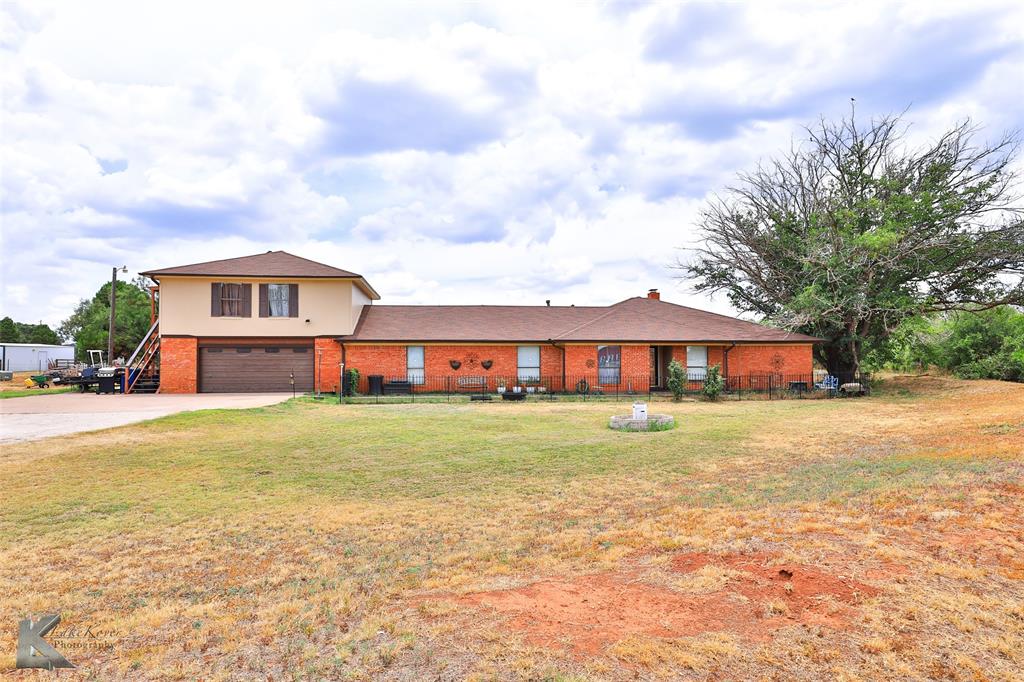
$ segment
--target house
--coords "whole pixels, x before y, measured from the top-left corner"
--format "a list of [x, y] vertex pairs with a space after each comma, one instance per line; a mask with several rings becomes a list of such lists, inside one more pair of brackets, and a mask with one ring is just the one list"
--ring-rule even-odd
[[494, 389], [502, 383], [537, 384], [549, 390], [573, 389], [582, 381], [588, 386], [640, 391], [665, 386], [667, 367], [672, 358], [686, 365], [689, 378], [700, 381], [710, 365], [720, 365], [725, 376], [811, 376], [814, 338], [663, 301], [655, 290], [608, 306], [378, 305], [379, 295], [361, 275], [278, 251], [263, 254], [142, 272], [158, 283], [158, 319], [130, 363], [136, 375], [158, 367], [161, 393], [277, 391], [310, 390], [337, 391], [343, 367], [359, 369], [365, 390], [367, 376], [375, 374], [423, 391], [465, 387]]

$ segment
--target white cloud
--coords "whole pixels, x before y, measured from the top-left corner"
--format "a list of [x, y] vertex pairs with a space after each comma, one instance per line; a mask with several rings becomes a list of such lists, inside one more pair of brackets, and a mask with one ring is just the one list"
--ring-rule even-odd
[[788, 3], [761, 5], [494, 3], [334, 5], [301, 1], [265, 7], [185, 0], [172, 6], [111, 0], [89, 3], [8, 3], [0, 16], [3, 175], [0, 179], [3, 314], [57, 323], [107, 279], [110, 266], [126, 262], [133, 271], [281, 248], [366, 274], [388, 302], [608, 303], [659, 286], [670, 299], [725, 311], [728, 304], [689, 294], [671, 279], [676, 247], [694, 244], [696, 215], [703, 199], [757, 159], [786, 147], [800, 125], [820, 113], [841, 114], [855, 95], [866, 116], [914, 104], [915, 134], [927, 135], [968, 114], [999, 129], [1022, 125], [1024, 110], [1011, 86], [1024, 69], [1024, 15], [1013, 4], [855, 6]]

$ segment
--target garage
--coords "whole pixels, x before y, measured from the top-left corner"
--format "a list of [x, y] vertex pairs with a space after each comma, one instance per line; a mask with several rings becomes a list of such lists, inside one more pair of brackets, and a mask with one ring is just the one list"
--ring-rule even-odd
[[312, 344], [298, 344], [292, 341], [288, 343], [273, 344], [199, 344], [198, 388], [200, 392], [219, 393], [292, 392], [291, 376], [294, 375], [296, 392], [312, 392], [314, 380], [314, 353]]

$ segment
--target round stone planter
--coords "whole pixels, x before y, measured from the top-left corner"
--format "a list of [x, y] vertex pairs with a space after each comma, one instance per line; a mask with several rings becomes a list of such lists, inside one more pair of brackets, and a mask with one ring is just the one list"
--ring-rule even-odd
[[609, 425], [611, 429], [630, 431], [666, 430], [674, 427], [674, 417], [670, 415], [660, 414], [650, 414], [647, 419], [633, 419], [631, 415], [627, 415], [611, 416]]

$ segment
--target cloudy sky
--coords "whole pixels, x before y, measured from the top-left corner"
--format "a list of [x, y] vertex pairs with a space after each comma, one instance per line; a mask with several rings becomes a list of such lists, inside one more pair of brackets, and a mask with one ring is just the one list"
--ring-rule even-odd
[[390, 3], [255, 2], [4, 2], [0, 24], [2, 220], [0, 314], [56, 324], [123, 263], [131, 272], [279, 249], [363, 273], [383, 295], [382, 303], [443, 303], [606, 304], [659, 287], [667, 299], [727, 312], [728, 304], [693, 294], [667, 268], [681, 248], [696, 243], [695, 214], [707, 197], [741, 170], [789, 145], [802, 123], [847, 112], [851, 96], [864, 117], [910, 107], [914, 135], [924, 137], [969, 114], [993, 133], [1024, 126], [1024, 6], [1018, 2], [676, 3], [614, 2]]

